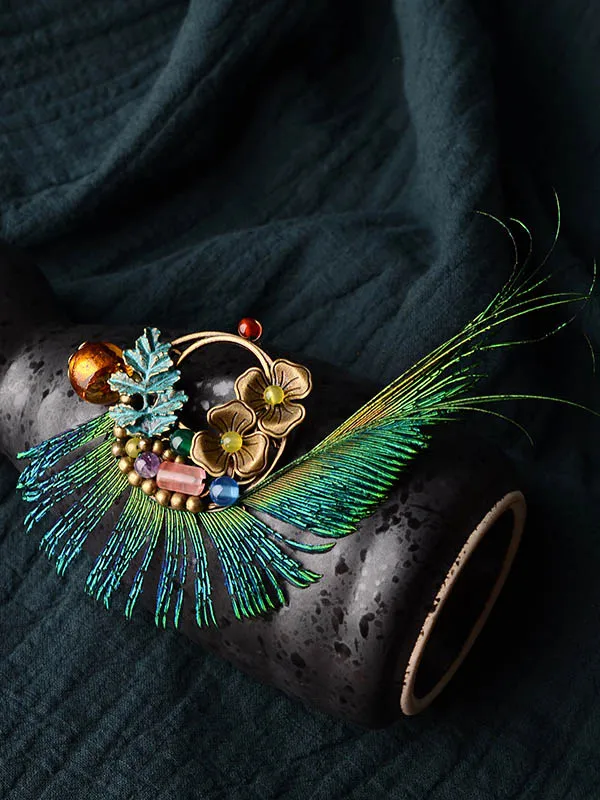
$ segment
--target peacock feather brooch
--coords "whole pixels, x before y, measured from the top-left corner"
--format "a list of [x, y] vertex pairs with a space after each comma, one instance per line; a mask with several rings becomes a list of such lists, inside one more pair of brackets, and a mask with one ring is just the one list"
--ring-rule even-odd
[[[51, 510], [61, 510], [48, 525], [40, 544], [63, 574], [110, 508], [121, 507], [114, 525], [93, 564], [85, 590], [107, 606], [129, 571], [124, 612], [129, 618], [141, 594], [151, 561], [156, 556], [161, 562], [155, 605], [155, 624], [165, 627], [170, 619], [177, 627], [184, 602], [184, 586], [193, 586], [194, 615], [199, 627], [217, 625], [213, 599], [214, 582], [223, 581], [236, 618], [253, 618], [275, 611], [287, 602], [286, 584], [305, 589], [322, 577], [302, 565], [302, 553], [323, 553], [334, 547], [337, 539], [350, 534], [386, 497], [399, 475], [428, 444], [437, 426], [460, 417], [467, 410], [501, 415], [489, 406], [505, 400], [529, 397], [521, 394], [478, 394], [475, 387], [482, 376], [476, 367], [485, 351], [523, 342], [494, 340], [494, 333], [517, 318], [589, 298], [590, 293], [558, 292], [547, 288], [548, 277], [515, 261], [512, 275], [486, 307], [460, 331], [408, 369], [304, 455], [282, 466], [286, 442], [305, 417], [303, 401], [313, 388], [309, 369], [286, 359], [272, 359], [260, 345], [262, 328], [256, 319], [243, 319], [236, 334], [207, 331], [166, 342], [157, 328], [146, 328], [130, 350], [105, 342], [86, 342], [71, 356], [67, 369], [74, 388], [82, 399], [110, 407], [104, 414], [18, 454], [28, 461], [18, 485], [31, 508], [25, 519], [26, 530], [49, 519]], [[184, 425], [182, 412], [189, 397], [178, 385], [185, 360], [196, 349], [218, 342], [243, 346], [257, 361], [235, 380], [235, 399], [208, 409], [206, 429], [194, 431]], [[293, 525], [298, 534], [285, 536], [268, 524], [269, 518]]]

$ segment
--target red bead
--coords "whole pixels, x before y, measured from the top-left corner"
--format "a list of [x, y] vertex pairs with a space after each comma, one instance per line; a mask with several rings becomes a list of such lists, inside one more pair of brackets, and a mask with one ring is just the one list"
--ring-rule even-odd
[[251, 340], [256, 340], [261, 337], [263, 330], [261, 323], [257, 320], [252, 318], [243, 318], [238, 325], [238, 334], [244, 338]]

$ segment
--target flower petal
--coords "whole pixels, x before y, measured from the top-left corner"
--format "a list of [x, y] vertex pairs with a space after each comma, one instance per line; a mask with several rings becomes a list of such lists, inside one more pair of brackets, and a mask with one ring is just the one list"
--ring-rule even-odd
[[251, 367], [238, 377], [235, 383], [235, 389], [237, 397], [253, 409], [257, 415], [261, 413], [265, 410], [266, 404], [264, 398], [264, 391], [268, 384], [268, 381], [263, 371], [257, 367]]
[[222, 434], [229, 431], [236, 431], [242, 435], [256, 424], [256, 415], [253, 409], [240, 400], [232, 400], [227, 403], [222, 405], [214, 406], [208, 411], [207, 416], [208, 423]]
[[206, 472], [215, 477], [223, 475], [226, 471], [229, 455], [222, 447], [218, 437], [208, 431], [200, 431], [193, 437], [190, 453], [191, 460], [196, 464], [204, 468]]
[[243, 444], [241, 449], [232, 455], [234, 466], [234, 471], [238, 473], [241, 477], [250, 477], [260, 472], [266, 467], [269, 442], [268, 437], [263, 433], [259, 432], [255, 432], [243, 437]]
[[295, 403], [289, 403], [285, 401], [281, 404], [269, 407], [265, 414], [259, 418], [258, 424], [259, 428], [269, 435], [275, 438], [281, 438], [287, 435], [294, 428], [302, 422], [305, 416], [305, 409], [302, 405]]
[[308, 396], [312, 388], [312, 380], [310, 371], [304, 367], [300, 365], [284, 359], [277, 359], [273, 364], [272, 370], [274, 383], [282, 388], [285, 393], [286, 399], [291, 401], [303, 399]]

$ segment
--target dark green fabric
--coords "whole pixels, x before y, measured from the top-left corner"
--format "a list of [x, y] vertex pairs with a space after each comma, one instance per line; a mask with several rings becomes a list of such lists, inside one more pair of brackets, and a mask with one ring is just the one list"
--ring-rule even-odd
[[[379, 382], [387, 381], [479, 310], [510, 272], [510, 251], [497, 226], [472, 212], [477, 209], [524, 218], [534, 231], [538, 258], [551, 241], [554, 219], [552, 185], [560, 192], [565, 225], [552, 263], [561, 285], [580, 289], [590, 280], [592, 256], [600, 254], [600, 115], [598, 102], [600, 11], [583, 0], [480, 2], [431, 0], [318, 2], [275, 0], [87, 0], [0, 1], [0, 234], [33, 254], [77, 320], [231, 329], [245, 313], [261, 318], [274, 348], [323, 358]], [[509, 586], [480, 642], [452, 686], [431, 711], [382, 731], [368, 733], [332, 720], [246, 678], [172, 632], [158, 633], [143, 613], [129, 624], [82, 595], [84, 562], [61, 581], [21, 527], [23, 510], [14, 493], [15, 471], [4, 461], [0, 473], [0, 797], [15, 800], [249, 799], [500, 798], [555, 800], [600, 797], [599, 592], [600, 422], [566, 408], [524, 404], [513, 410], [536, 438], [534, 450], [510, 427], [488, 419], [483, 426], [517, 457], [532, 512], [525, 542]], [[493, 364], [494, 388], [552, 392], [594, 403], [591, 358], [583, 330], [598, 347], [599, 311], [594, 302], [568, 331], [552, 342], [515, 351]]]

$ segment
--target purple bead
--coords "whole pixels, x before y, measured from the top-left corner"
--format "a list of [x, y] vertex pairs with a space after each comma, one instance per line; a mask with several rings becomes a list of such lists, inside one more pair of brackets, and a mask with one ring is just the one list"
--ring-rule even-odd
[[142, 452], [136, 459], [134, 463], [134, 469], [142, 478], [152, 478], [157, 475], [161, 462], [160, 457], [154, 453], [150, 452]]

